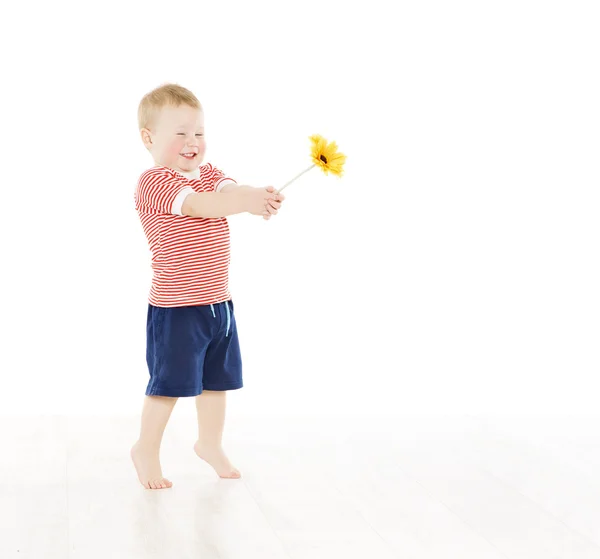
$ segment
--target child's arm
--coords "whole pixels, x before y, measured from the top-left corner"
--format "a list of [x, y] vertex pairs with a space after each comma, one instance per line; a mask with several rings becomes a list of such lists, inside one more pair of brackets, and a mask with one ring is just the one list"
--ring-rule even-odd
[[257, 188], [245, 186], [240, 186], [230, 190], [225, 187], [219, 192], [190, 193], [185, 199], [182, 206], [182, 214], [192, 217], [201, 218], [218, 218], [246, 212], [256, 215], [263, 215], [267, 204], [272, 200], [278, 203], [280, 196], [266, 188]]
[[217, 191], [221, 193], [232, 192], [238, 189], [246, 189], [246, 190], [253, 187], [245, 185], [240, 185], [236, 183], [229, 183]]
[[242, 191], [238, 192], [229, 192], [225, 193], [219, 192], [191, 193], [185, 197], [181, 210], [183, 215], [199, 218], [217, 218], [242, 213], [246, 211], [246, 203]]

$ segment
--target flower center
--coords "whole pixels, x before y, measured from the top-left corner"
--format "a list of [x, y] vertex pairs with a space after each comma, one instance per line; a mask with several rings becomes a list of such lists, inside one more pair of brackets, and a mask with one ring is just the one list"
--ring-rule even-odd
[[326, 164], [327, 164], [327, 160], [325, 156], [324, 155], [320, 155], [320, 160], [324, 162]]

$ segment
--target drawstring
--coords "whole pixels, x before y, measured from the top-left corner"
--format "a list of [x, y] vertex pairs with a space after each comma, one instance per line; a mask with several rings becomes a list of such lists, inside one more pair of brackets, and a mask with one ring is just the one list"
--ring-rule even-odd
[[[227, 326], [226, 337], [228, 337], [228, 334], [230, 326], [230, 318], [231, 320], [229, 306], [227, 301], [226, 300], [225, 304], [227, 311]], [[213, 303], [210, 305], [214, 319], [216, 316]]]

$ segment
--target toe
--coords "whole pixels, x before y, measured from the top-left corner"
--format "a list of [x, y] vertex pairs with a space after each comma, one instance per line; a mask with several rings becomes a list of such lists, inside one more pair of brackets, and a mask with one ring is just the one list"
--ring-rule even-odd
[[236, 470], [232, 470], [234, 471], [231, 471], [227, 474], [221, 477], [223, 477], [227, 479], [237, 479], [241, 477], [241, 474]]

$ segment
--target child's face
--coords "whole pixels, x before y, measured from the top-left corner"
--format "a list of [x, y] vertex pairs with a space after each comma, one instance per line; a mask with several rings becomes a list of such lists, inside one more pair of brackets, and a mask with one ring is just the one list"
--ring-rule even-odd
[[[171, 168], [177, 171], [189, 172], [198, 167], [202, 162], [206, 149], [206, 144], [204, 136], [204, 116], [202, 111], [186, 105], [182, 105], [178, 107], [166, 106], [161, 109], [152, 130], [146, 129], [141, 130], [143, 142], [151, 153], [156, 164]], [[190, 158], [188, 154], [194, 154]]]

